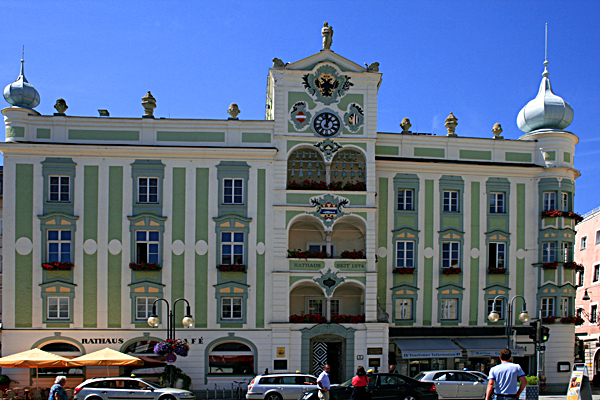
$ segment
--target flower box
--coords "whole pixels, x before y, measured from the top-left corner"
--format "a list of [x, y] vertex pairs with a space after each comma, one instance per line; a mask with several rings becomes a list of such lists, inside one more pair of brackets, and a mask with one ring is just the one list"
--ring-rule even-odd
[[296, 250], [288, 250], [288, 258], [302, 258], [306, 259], [311, 258], [328, 258], [329, 256], [326, 252], [320, 251], [313, 251], [309, 250], [303, 251], [300, 249]]
[[326, 323], [326, 318], [323, 316], [319, 314], [301, 314], [299, 315], [291, 315], [289, 318], [289, 322], [292, 323]]
[[223, 272], [242, 272], [246, 273], [247, 271], [247, 267], [246, 265], [236, 264], [222, 264], [217, 266], [217, 269]]
[[154, 353], [158, 355], [164, 356], [168, 354], [173, 353], [183, 357], [185, 357], [189, 354], [190, 347], [188, 343], [179, 339], [167, 339], [167, 340], [159, 342], [155, 345], [154, 349]]
[[450, 267], [446, 268], [442, 268], [442, 272], [446, 275], [451, 275], [460, 274], [462, 271], [460, 267]]
[[488, 274], [506, 274], [507, 272], [506, 268], [488, 268]]
[[557, 210], [545, 210], [547, 211], [542, 211], [541, 216], [543, 218], [554, 218], [561, 217], [563, 213], [561, 211]]
[[45, 263], [42, 263], [42, 268], [47, 271], [66, 270], [72, 270], [74, 264], [70, 262], [49, 262]]
[[135, 263], [133, 262], [129, 264], [130, 268], [135, 271], [160, 271], [162, 268], [160, 264], [156, 263], [148, 263], [144, 262], [140, 263]]
[[577, 271], [584, 271], [584, 266], [574, 261], [569, 261], [571, 262], [566, 262], [563, 264], [563, 268], [566, 269], [573, 269]]
[[568, 316], [560, 319], [560, 322], [564, 324], [572, 324], [579, 325], [583, 324], [584, 321], [583, 318], [575, 316]]
[[340, 258], [349, 259], [365, 259], [366, 257], [364, 253], [364, 249], [362, 250], [356, 251], [358, 250], [354, 249], [351, 251], [342, 251], [340, 255]]
[[337, 314], [332, 314], [331, 317], [331, 323], [363, 323], [365, 320], [365, 316], [364, 314], [355, 316], [351, 315]]
[[308, 180], [301, 182], [292, 181], [288, 182], [287, 187], [288, 190], [325, 190], [329, 188], [326, 182], [322, 181], [316, 182], [318, 181]]
[[321, 190], [344, 191], [366, 191], [366, 183], [364, 182], [356, 181], [356, 183], [350, 182], [332, 182], [329, 184], [323, 181], [308, 180], [302, 181], [304, 182], [289, 181], [287, 185], [287, 190]]
[[402, 267], [398, 268], [395, 268], [391, 271], [395, 274], [414, 274], [414, 268]]
[[542, 265], [542, 269], [546, 270], [549, 269], [557, 269], [558, 266], [558, 262], [556, 261], [552, 262], [550, 262], [544, 263]]
[[541, 216], [543, 218], [554, 218], [561, 217], [574, 219], [576, 224], [577, 224], [583, 220], [583, 217], [581, 216], [577, 213], [569, 211], [552, 210], [548, 210], [546, 211], [542, 211]]
[[554, 316], [550, 317], [543, 317], [542, 319], [542, 323], [546, 323], [551, 324], [555, 323], [556, 319], [556, 317]]

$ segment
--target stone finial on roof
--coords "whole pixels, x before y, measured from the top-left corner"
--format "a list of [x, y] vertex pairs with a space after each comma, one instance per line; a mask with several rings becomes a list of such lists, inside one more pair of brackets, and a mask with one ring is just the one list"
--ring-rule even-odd
[[240, 113], [241, 112], [239, 109], [238, 105], [235, 103], [231, 103], [228, 110], [227, 111], [230, 116], [229, 120], [230, 119], [236, 120], [238, 119], [237, 117]]
[[276, 69], [285, 69], [285, 65], [286, 65], [281, 59], [277, 58], [273, 58], [273, 68]]
[[402, 120], [400, 126], [402, 129], [402, 134], [409, 134], [411, 133], [410, 128], [412, 126], [409, 119], [409, 118], [404, 117]]
[[154, 118], [153, 112], [156, 107], [156, 100], [152, 95], [150, 91], [148, 91], [148, 92], [142, 99], [142, 105], [144, 109], [145, 113], [142, 117], [143, 118]]
[[366, 67], [366, 71], [369, 72], [379, 72], [379, 63], [377, 62], [373, 62], [375, 63], [372, 63]]
[[503, 130], [500, 123], [495, 123], [493, 126], [492, 130], [491, 130], [494, 136], [494, 139], [503, 139], [503, 135], [502, 137], [501, 134], [503, 131]]
[[458, 137], [455, 133], [455, 129], [458, 124], [458, 119], [454, 116], [452, 112], [451, 112], [445, 121], [445, 125], [444, 125], [447, 129], [447, 136], [454, 137]]
[[68, 108], [68, 107], [65, 100], [61, 98], [58, 98], [56, 102], [54, 106], [54, 107], [57, 111], [58, 112], [53, 115], [60, 116], [65, 116], [65, 112]]

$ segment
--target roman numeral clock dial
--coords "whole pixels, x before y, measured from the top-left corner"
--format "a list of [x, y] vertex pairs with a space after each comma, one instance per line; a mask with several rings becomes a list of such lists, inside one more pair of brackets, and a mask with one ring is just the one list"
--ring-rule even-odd
[[340, 121], [337, 116], [331, 113], [324, 112], [318, 115], [315, 119], [313, 123], [314, 129], [316, 133], [322, 136], [327, 137], [333, 136], [337, 134], [339, 130], [341, 125]]

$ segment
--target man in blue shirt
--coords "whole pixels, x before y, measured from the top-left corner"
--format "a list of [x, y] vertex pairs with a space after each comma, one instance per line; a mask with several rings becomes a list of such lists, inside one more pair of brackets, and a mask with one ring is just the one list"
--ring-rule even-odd
[[317, 379], [317, 383], [319, 387], [319, 391], [318, 395], [319, 399], [325, 400], [329, 400], [329, 396], [330, 382], [329, 377], [330, 367], [329, 365], [325, 365], [322, 372]]
[[[503, 349], [500, 353], [501, 364], [496, 366], [491, 369], [488, 377], [489, 381], [486, 396], [486, 400], [492, 400], [492, 394], [496, 394], [496, 400], [511, 400], [518, 399], [521, 393], [525, 388], [527, 384], [526, 375], [520, 366], [511, 362], [511, 351], [508, 349]], [[521, 382], [520, 388], [517, 385], [517, 379]]]

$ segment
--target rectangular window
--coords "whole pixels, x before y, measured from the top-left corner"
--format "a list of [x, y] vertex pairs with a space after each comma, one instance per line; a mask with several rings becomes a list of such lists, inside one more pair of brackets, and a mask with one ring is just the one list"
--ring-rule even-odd
[[562, 242], [561, 245], [561, 253], [563, 261], [563, 262], [567, 262], [572, 261], [572, 258], [570, 248], [570, 243], [566, 242]]
[[580, 250], [585, 250], [587, 246], [587, 236], [585, 236], [581, 238], [580, 245]]
[[457, 311], [458, 299], [441, 299], [441, 320], [457, 320]]
[[499, 268], [503, 269], [507, 267], [505, 262], [506, 256], [506, 243], [489, 243], [489, 253], [488, 257], [489, 263], [489, 268]]
[[569, 194], [567, 193], [561, 193], [562, 199], [562, 211], [569, 211], [569, 201], [568, 203], [569, 198]]
[[242, 298], [238, 297], [233, 297], [231, 298], [225, 297], [221, 299], [221, 306], [222, 304], [221, 313], [221, 319], [242, 319]]
[[592, 305], [590, 309], [590, 323], [597, 323], [597, 305]]
[[69, 319], [69, 297], [47, 297], [47, 308], [48, 306], [47, 317], [49, 319]]
[[158, 177], [138, 177], [138, 203], [158, 203]]
[[594, 269], [593, 282], [598, 282], [600, 279], [600, 264], [598, 264], [594, 266]]
[[543, 211], [548, 211], [557, 209], [556, 208], [556, 193], [554, 192], [544, 192], [543, 195]]
[[313, 315], [324, 315], [323, 300], [319, 299], [308, 299], [308, 314]]
[[136, 231], [136, 263], [140, 264], [143, 263], [159, 263], [159, 231]]
[[458, 198], [459, 192], [457, 191], [444, 191], [443, 194], [443, 211], [448, 212], [459, 212], [459, 207]]
[[338, 316], [341, 312], [340, 304], [340, 300], [338, 299], [333, 299], [331, 300], [330, 301], [330, 311], [332, 315], [334, 314], [338, 314]]
[[228, 178], [223, 180], [223, 204], [243, 204], [243, 179], [236, 179]]
[[221, 232], [221, 265], [228, 265], [233, 264], [238, 265], [244, 265], [244, 232]]
[[584, 285], [584, 271], [578, 271], [577, 274], [577, 284], [580, 288], [581, 287]]
[[555, 316], [554, 311], [555, 313], [555, 298], [553, 297], [545, 297], [541, 299], [542, 301], [542, 307], [541, 311], [542, 313], [542, 317], [545, 318]]
[[570, 315], [569, 310], [570, 312], [569, 303], [569, 298], [567, 297], [562, 297], [561, 300], [561, 317], [566, 317]]
[[70, 202], [70, 176], [49, 176], [49, 197], [48, 201], [57, 202]]
[[456, 268], [460, 268], [460, 242], [442, 242], [442, 268], [450, 268], [448, 267]]
[[154, 302], [157, 298], [155, 297], [136, 297], [136, 320], [147, 320], [152, 314], [152, 306]]
[[395, 311], [396, 313], [395, 318], [397, 320], [412, 320], [412, 298], [396, 298], [395, 303], [396, 301], [396, 306]]
[[503, 192], [491, 192], [490, 195], [490, 207], [489, 212], [492, 213], [505, 213], [505, 193]]
[[596, 237], [595, 242], [596, 246], [598, 244], [600, 244], [600, 230], [596, 231]]
[[47, 262], [71, 262], [71, 246], [72, 232], [69, 230], [47, 230], [47, 243], [48, 249], [47, 258]]
[[414, 194], [413, 190], [407, 189], [400, 189], [398, 192], [398, 210], [414, 210], [413, 199], [413, 194]]
[[500, 315], [500, 320], [504, 318], [503, 308], [503, 304], [504, 304], [501, 298], [496, 300], [495, 305], [494, 303], [494, 299], [488, 299], [488, 310], [487, 315], [489, 315], [492, 311], [493, 310]]
[[415, 241], [397, 241], [397, 255], [396, 260], [397, 258], [396, 267], [399, 268], [414, 268], [414, 249]]
[[543, 263], [547, 263], [557, 261], [556, 254], [556, 243], [554, 242], [544, 242], [543, 245]]

